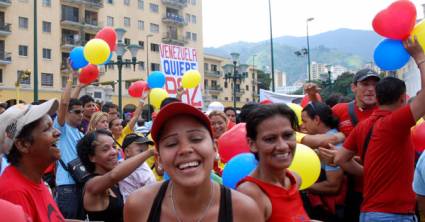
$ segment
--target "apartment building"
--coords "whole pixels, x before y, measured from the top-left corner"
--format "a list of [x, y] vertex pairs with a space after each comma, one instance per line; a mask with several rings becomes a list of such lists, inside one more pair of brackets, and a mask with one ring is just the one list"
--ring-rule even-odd
[[[26, 102], [33, 102], [34, 73], [38, 73], [39, 100], [46, 100], [53, 97], [59, 98], [66, 81], [68, 71], [65, 62], [72, 48], [83, 45], [92, 38], [103, 26], [126, 29], [123, 39], [125, 45], [139, 45], [136, 57], [137, 65], [125, 65], [122, 70], [123, 105], [137, 102], [137, 100], [128, 96], [127, 89], [132, 82], [141, 79], [146, 80], [148, 72], [161, 69], [160, 62], [159, 47], [161, 43], [183, 46], [196, 49], [199, 67], [203, 64], [202, 7], [202, 0], [38, 0], [36, 9], [32, 0], [0, 0], [0, 101], [9, 101], [12, 105], [17, 97], [17, 89], [20, 89], [20, 99]], [[114, 65], [100, 66], [100, 76], [97, 84], [86, 88], [86, 93], [90, 94], [100, 101], [111, 100], [118, 104], [118, 67]], [[123, 57], [123, 61], [132, 62], [131, 53], [127, 50]], [[35, 38], [37, 43], [36, 58], [38, 63], [34, 62]], [[34, 21], [37, 25], [36, 37], [34, 31]], [[115, 52], [111, 62], [117, 61]]]
[[[211, 102], [216, 101], [221, 102], [225, 106], [233, 106], [233, 80], [225, 78], [226, 74], [223, 67], [227, 64], [233, 64], [230, 59], [213, 55], [204, 54], [204, 90], [203, 99], [206, 106]], [[258, 69], [253, 69], [253, 66], [246, 66], [247, 70], [242, 70], [244, 78], [240, 81], [236, 81], [236, 106], [240, 108], [241, 107], [248, 102], [258, 101], [258, 88], [257, 73]]]

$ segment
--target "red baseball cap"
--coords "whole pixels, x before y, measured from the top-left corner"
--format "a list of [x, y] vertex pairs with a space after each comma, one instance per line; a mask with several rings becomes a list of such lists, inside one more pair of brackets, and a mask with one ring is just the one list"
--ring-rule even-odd
[[159, 139], [158, 137], [160, 132], [167, 121], [176, 116], [185, 115], [190, 116], [195, 118], [199, 121], [206, 127], [212, 137], [212, 130], [210, 121], [208, 117], [203, 112], [196, 108], [190, 105], [180, 102], [173, 102], [163, 107], [158, 113], [153, 123], [151, 131], [151, 136], [156, 145], [157, 150], [158, 146]]

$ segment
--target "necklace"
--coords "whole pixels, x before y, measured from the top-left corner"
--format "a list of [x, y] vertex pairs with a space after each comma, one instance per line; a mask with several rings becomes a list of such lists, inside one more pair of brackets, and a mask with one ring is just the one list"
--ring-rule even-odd
[[[201, 222], [204, 217], [205, 217], [207, 213], [209, 208], [210, 208], [214, 198], [213, 197], [214, 191], [213, 186], [214, 188], [214, 184], [212, 182], [211, 184], [210, 199], [208, 204], [204, 211], [203, 212], [198, 220], [195, 221], [200, 222]], [[171, 198], [173, 210], [176, 218], [178, 222], [182, 222], [181, 218], [178, 216], [175, 205], [173, 197], [173, 184], [172, 182], [170, 186], [171, 192]]]

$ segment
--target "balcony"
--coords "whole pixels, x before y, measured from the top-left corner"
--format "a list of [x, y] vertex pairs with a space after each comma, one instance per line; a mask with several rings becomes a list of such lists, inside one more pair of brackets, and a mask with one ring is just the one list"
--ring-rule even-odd
[[220, 94], [223, 90], [223, 88], [219, 85], [214, 85], [212, 86], [206, 86], [206, 89], [207, 93], [212, 94]]
[[61, 21], [61, 25], [64, 27], [75, 28], [80, 28], [84, 25], [80, 22], [78, 17], [62, 17]]
[[84, 28], [87, 30], [95, 32], [99, 31], [101, 28], [97, 19], [89, 18], [86, 17], [84, 23]]
[[187, 6], [188, 4], [188, 0], [162, 0], [162, 3], [165, 5], [179, 9], [181, 9]]
[[87, 7], [88, 8], [95, 9], [99, 9], [103, 7], [103, 0], [61, 0], [64, 2], [76, 5], [83, 5]]
[[181, 26], [187, 25], [187, 23], [183, 17], [177, 14], [171, 13], [166, 13], [166, 16], [162, 18], [162, 20], [164, 23], [175, 24]]
[[1, 7], [5, 8], [10, 6], [11, 4], [11, 0], [0, 0], [0, 7]]
[[0, 36], [7, 36], [11, 34], [11, 24], [9, 23], [5, 24], [0, 24]]
[[236, 89], [236, 95], [240, 97], [244, 95], [245, 94], [245, 90], [243, 89]]
[[220, 71], [209, 71], [211, 70], [207, 71], [204, 72], [205, 76], [210, 77], [216, 78], [220, 78], [222, 76]]
[[74, 38], [72, 37], [67, 36], [63, 37], [61, 42], [61, 46], [63, 50], [70, 50], [75, 47], [80, 46], [79, 41], [78, 41]]
[[11, 64], [12, 60], [11, 54], [10, 52], [6, 52], [2, 51], [4, 52], [0, 52], [0, 65], [4, 65]]
[[187, 44], [187, 40], [182, 37], [178, 36], [179, 35], [169, 33], [167, 32], [163, 37], [162, 39], [163, 43], [169, 44], [182, 46], [186, 44]]

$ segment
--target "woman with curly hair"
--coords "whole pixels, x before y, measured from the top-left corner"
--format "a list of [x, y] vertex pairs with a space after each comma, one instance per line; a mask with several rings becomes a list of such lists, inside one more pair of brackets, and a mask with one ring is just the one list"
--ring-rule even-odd
[[109, 114], [104, 112], [95, 112], [92, 116], [89, 123], [87, 132], [89, 133], [98, 129], [108, 129], [108, 120]]

